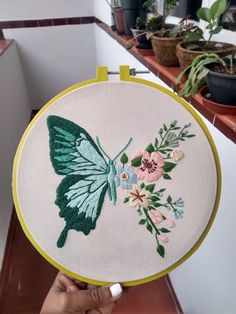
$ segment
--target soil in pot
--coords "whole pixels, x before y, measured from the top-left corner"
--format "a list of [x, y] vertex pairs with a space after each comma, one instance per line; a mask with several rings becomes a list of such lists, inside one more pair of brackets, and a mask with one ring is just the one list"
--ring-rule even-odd
[[[236, 46], [232, 44], [216, 42], [213, 41], [209, 43], [209, 46], [205, 50], [206, 42], [202, 41], [193, 42], [195, 41], [192, 42], [181, 42], [177, 44], [176, 51], [177, 55], [180, 65], [181, 71], [182, 71], [191, 64], [193, 60], [196, 56], [201, 54], [204, 53], [216, 53], [221, 57], [223, 57], [229, 55], [234, 55], [236, 52]], [[198, 49], [194, 50], [189, 50], [191, 49], [187, 47], [198, 47]]]
[[218, 103], [232, 106], [236, 106], [236, 63], [235, 61], [231, 68], [230, 66], [230, 70], [229, 72], [229, 67], [228, 65], [227, 69], [220, 64], [214, 64], [208, 67], [210, 70], [207, 75], [206, 78], [207, 85], [210, 93], [213, 100], [214, 101]]

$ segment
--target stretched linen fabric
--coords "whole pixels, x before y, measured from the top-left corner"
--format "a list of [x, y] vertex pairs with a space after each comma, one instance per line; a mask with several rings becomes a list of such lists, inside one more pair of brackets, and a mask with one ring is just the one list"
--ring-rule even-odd
[[105, 282], [122, 282], [126, 285], [139, 284], [161, 276], [178, 265], [197, 248], [210, 226], [214, 217], [219, 197], [220, 183], [220, 173], [216, 150], [213, 142], [204, 124], [194, 111], [172, 94], [157, 86], [137, 82], [101, 82], [73, 88], [56, 97], [38, 114], [27, 130], [19, 146], [14, 165], [14, 197], [21, 224], [32, 243], [50, 263], [69, 274], [86, 281], [101, 284]]

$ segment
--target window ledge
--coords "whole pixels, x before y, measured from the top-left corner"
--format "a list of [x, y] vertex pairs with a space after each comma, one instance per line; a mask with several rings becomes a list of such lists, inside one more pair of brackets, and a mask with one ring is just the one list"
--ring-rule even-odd
[[[201, 114], [207, 119], [221, 132], [227, 137], [235, 143], [236, 143], [236, 115], [227, 115], [219, 114], [213, 111], [210, 111], [202, 102], [202, 98], [198, 92], [196, 95], [185, 100], [188, 102]], [[161, 65], [156, 62], [155, 56], [142, 56], [134, 46], [133, 48], [127, 51], [133, 55], [137, 59], [155, 75], [161, 79], [166, 84], [173, 89], [177, 76], [180, 71], [180, 67], [166, 67]], [[106, 24], [99, 20], [95, 18], [95, 23], [120, 44], [124, 47], [129, 39], [133, 37], [127, 36], [120, 36], [115, 32]]]
[[6, 51], [8, 47], [12, 44], [13, 40], [7, 40], [4, 39], [0, 40], [0, 56]]

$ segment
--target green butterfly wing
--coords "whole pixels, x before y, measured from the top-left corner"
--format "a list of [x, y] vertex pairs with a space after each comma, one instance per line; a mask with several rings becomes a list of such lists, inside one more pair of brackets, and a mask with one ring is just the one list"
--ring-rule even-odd
[[65, 220], [66, 224], [57, 242], [57, 247], [63, 247], [69, 230], [72, 229], [83, 232], [86, 235], [96, 227], [96, 222], [100, 214], [101, 209], [108, 186], [107, 175], [108, 167], [106, 162], [92, 138], [84, 129], [70, 121], [57, 116], [49, 116], [47, 120], [49, 132], [49, 136], [50, 158], [55, 171], [58, 175], [66, 175], [57, 188], [57, 195], [55, 203], [60, 209], [59, 215]]
[[70, 121], [57, 116], [49, 116], [47, 121], [49, 133], [50, 158], [56, 173], [60, 175], [78, 175], [101, 174], [107, 172], [107, 164], [96, 144], [87, 132], [82, 128], [76, 124]]

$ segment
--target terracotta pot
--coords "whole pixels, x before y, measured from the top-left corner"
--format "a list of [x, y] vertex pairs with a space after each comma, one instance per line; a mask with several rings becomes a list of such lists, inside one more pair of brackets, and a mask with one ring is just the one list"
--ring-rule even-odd
[[[202, 48], [202, 50], [190, 50], [186, 47], [191, 44], [195, 44], [199, 45], [202, 47], [207, 43], [204, 41], [195, 41], [191, 42], [179, 42], [176, 48], [176, 51], [180, 66], [181, 70], [182, 71], [191, 64], [193, 60], [195, 57], [204, 53], [215, 53], [222, 57], [232, 54], [234, 55], [236, 51], [236, 46], [232, 44], [216, 42], [211, 42], [213, 48], [207, 51]], [[216, 45], [223, 45], [223, 47], [222, 48], [218, 46]]]
[[125, 30], [124, 20], [123, 13], [123, 9], [121, 7], [117, 7], [113, 9], [114, 15], [115, 25], [118, 33], [120, 34], [124, 34]]
[[202, 102], [204, 106], [205, 106], [211, 111], [215, 113], [217, 113], [227, 115], [236, 115], [236, 104], [233, 106], [226, 105], [215, 102], [211, 99], [211, 95], [210, 94], [207, 86], [205, 86], [200, 89], [200, 94], [202, 98]]
[[181, 42], [181, 38], [174, 38], [162, 37], [152, 36], [151, 41], [155, 55], [157, 62], [165, 66], [178, 66], [179, 64], [178, 59], [176, 53], [176, 48], [177, 44]]

